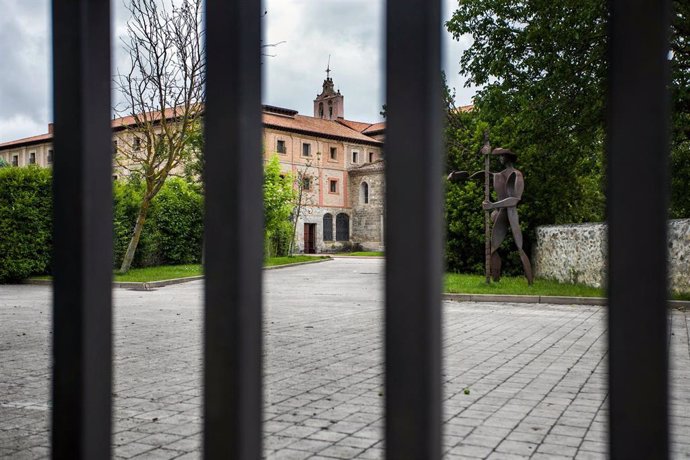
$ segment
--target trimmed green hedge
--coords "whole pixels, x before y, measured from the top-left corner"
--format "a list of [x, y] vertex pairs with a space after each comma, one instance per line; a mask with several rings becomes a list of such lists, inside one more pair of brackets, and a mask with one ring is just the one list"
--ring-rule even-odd
[[168, 265], [193, 264], [201, 262], [203, 231], [203, 198], [198, 191], [187, 182], [178, 178], [173, 178], [168, 180], [155, 199], [152, 216], [158, 241], [158, 249], [162, 263]]
[[0, 171], [0, 283], [12, 282], [27, 278], [31, 275], [49, 273], [50, 267], [52, 240], [52, 215], [51, 170], [37, 167], [16, 168], [2, 167]]
[[[161, 265], [193, 264], [201, 262], [203, 227], [203, 198], [197, 189], [181, 178], [169, 178], [152, 203], [148, 215], [135, 256], [132, 267], [143, 267]], [[132, 235], [144, 187], [135, 179], [127, 181], [116, 181], [113, 192], [114, 202], [114, 259], [116, 268], [119, 267]]]
[[[52, 170], [36, 167], [8, 168], [2, 167], [0, 171], [0, 283], [15, 282], [33, 275], [50, 274], [52, 243]], [[153, 201], [135, 257], [133, 267], [141, 267], [164, 264], [188, 264], [201, 262], [203, 224], [203, 198], [197, 189], [182, 179], [170, 178]], [[113, 227], [114, 268], [119, 267], [133, 230], [143, 189], [142, 185], [136, 180], [120, 180], [113, 183], [114, 216]]]

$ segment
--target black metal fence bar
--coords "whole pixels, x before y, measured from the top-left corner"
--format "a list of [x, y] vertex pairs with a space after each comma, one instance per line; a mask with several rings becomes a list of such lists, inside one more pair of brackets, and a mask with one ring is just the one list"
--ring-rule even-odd
[[387, 165], [386, 186], [387, 212], [386, 235], [387, 257], [386, 265], [385, 350], [385, 427], [386, 457], [390, 459], [439, 459], [441, 455], [441, 350], [442, 202], [440, 38], [441, 34], [440, 2], [436, 0], [388, 0], [387, 5], [386, 24], [387, 76]]
[[261, 5], [260, 0], [207, 0], [205, 16], [207, 64], [207, 98], [205, 122], [205, 261], [204, 434], [204, 457], [210, 459], [257, 459], [261, 457], [262, 383], [261, 351], [262, 347], [261, 310], [263, 231], [261, 117], [260, 27]]
[[110, 96], [111, 86], [110, 49], [110, 0], [54, 0], [52, 6], [53, 20], [54, 121], [54, 249], [53, 352], [54, 360], [52, 388], [52, 457], [58, 459], [90, 459], [110, 457], [111, 426], [112, 346], [111, 340], [112, 226], [112, 177]]
[[609, 62], [608, 178], [609, 268], [609, 324], [610, 452], [613, 459], [643, 458], [668, 459], [669, 434], [667, 401], [668, 389], [667, 325], [666, 230], [668, 130], [668, 42], [669, 0], [612, 0], [610, 4], [611, 10]]

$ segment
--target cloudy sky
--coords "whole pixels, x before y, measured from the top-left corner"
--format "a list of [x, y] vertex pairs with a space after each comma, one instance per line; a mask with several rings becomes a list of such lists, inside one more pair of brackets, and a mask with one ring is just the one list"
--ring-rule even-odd
[[[374, 122], [381, 119], [379, 113], [384, 102], [383, 67], [383, 0], [263, 0], [267, 14], [264, 21], [266, 43], [283, 43], [267, 51], [273, 55], [264, 59], [263, 103], [296, 109], [302, 114], [313, 115], [312, 101], [321, 88], [329, 56], [335, 85], [345, 97], [345, 116], [349, 119]], [[0, 143], [45, 132], [52, 117], [49, 27], [49, 0], [0, 0], [0, 64]], [[444, 33], [444, 67], [449, 78], [449, 84], [457, 90], [458, 105], [470, 103], [475, 90], [464, 88], [464, 78], [458, 75], [458, 63], [462, 50], [469, 45], [469, 40], [453, 41], [448, 33]], [[115, 23], [113, 29], [115, 35], [124, 33], [126, 15], [121, 0], [113, 0]], [[118, 41], [114, 39], [115, 67], [126, 58], [119, 51]], [[449, 18], [456, 0], [445, 0], [444, 20]]]

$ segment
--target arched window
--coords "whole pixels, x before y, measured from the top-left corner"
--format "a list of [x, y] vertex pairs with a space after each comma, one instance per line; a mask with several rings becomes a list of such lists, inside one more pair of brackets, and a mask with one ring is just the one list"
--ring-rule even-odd
[[323, 118], [324, 114], [324, 107], [322, 102], [320, 103], [319, 104], [319, 117], [322, 118]]
[[326, 213], [323, 217], [323, 241], [333, 241], [333, 217], [331, 213]]
[[344, 213], [339, 213], [336, 218], [336, 241], [349, 241], [349, 216]]
[[360, 186], [360, 203], [364, 204], [368, 204], [369, 202], [369, 188], [367, 182], [362, 182]]

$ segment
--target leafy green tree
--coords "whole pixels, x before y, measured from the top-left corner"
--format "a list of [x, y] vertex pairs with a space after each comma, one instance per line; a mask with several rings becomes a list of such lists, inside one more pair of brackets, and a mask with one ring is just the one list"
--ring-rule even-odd
[[[474, 43], [461, 57], [461, 71], [468, 76], [468, 84], [484, 86], [474, 102], [482, 117], [491, 127], [492, 144], [512, 148], [520, 154], [520, 168], [526, 175], [527, 188], [523, 200], [534, 204], [526, 217], [535, 224], [576, 222], [603, 219], [604, 160], [603, 155], [606, 77], [606, 26], [608, 14], [605, 0], [584, 0], [577, 2], [562, 0], [540, 1], [510, 0], [462, 0], [446, 28], [456, 38], [470, 33]], [[673, 163], [681, 166], [689, 163], [686, 144], [690, 130], [690, 50], [689, 1], [673, 1], [674, 11], [672, 26], [672, 92], [674, 104]], [[672, 214], [683, 214], [678, 210], [689, 207], [678, 201], [687, 185], [688, 173], [673, 169]]]
[[278, 156], [273, 156], [266, 163], [264, 167], [264, 180], [263, 184], [264, 204], [265, 248], [265, 257], [270, 257], [286, 255], [289, 250], [292, 226], [290, 219], [296, 194], [291, 176], [281, 172]]
[[498, 0], [482, 1], [462, 1], [446, 27], [456, 38], [465, 33], [471, 34], [475, 42], [461, 57], [461, 67], [471, 84], [484, 85], [475, 102], [483, 120], [490, 126], [492, 144], [510, 148], [519, 153], [519, 168], [525, 173], [526, 187], [522, 202], [535, 204], [524, 217], [537, 224], [574, 222], [603, 219], [603, 201], [597, 199], [603, 187], [602, 167], [605, 75], [604, 56], [606, 43], [605, 2], [598, 0], [584, 0], [576, 4], [561, 0], [549, 2], [529, 2], [514, 0]]

